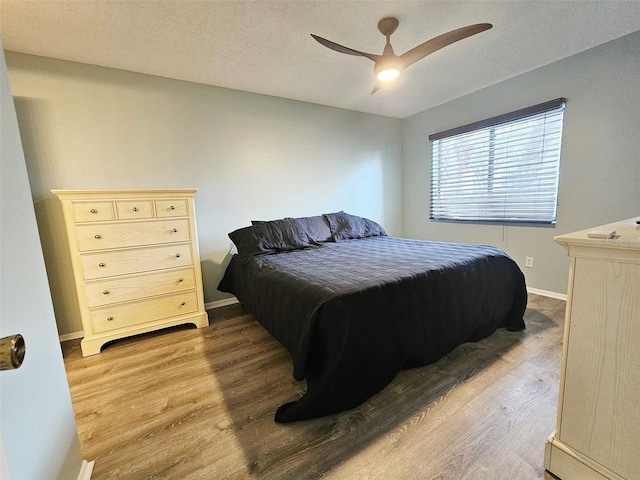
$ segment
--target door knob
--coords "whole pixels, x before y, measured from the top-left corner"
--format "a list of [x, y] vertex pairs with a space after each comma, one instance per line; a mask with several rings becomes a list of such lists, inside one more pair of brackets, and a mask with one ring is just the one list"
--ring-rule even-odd
[[19, 368], [23, 362], [25, 354], [25, 343], [21, 334], [11, 335], [0, 339], [0, 370], [10, 370]]

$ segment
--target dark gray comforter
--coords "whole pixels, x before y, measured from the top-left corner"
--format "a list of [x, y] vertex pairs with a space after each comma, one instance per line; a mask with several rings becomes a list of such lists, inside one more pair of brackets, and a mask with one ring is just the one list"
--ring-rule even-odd
[[219, 289], [233, 294], [292, 355], [295, 379], [307, 381], [307, 392], [299, 400], [280, 406], [276, 413], [276, 421], [288, 422], [316, 417], [353, 408], [385, 387], [401, 369], [425, 365], [436, 361], [462, 343], [481, 340], [502, 326], [514, 331], [524, 329], [523, 315], [528, 301], [523, 274], [513, 260], [496, 247], [424, 241], [381, 236], [324, 244], [320, 247], [257, 256], [237, 255], [232, 258]]

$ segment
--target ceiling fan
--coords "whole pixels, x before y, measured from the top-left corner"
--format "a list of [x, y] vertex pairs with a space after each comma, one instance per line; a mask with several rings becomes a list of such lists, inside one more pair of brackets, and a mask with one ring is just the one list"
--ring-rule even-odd
[[491, 28], [492, 24], [486, 23], [476, 24], [456, 29], [431, 39], [399, 56], [395, 54], [390, 42], [390, 37], [398, 27], [399, 21], [395, 18], [389, 17], [381, 20], [378, 24], [378, 29], [386, 38], [386, 43], [382, 55], [371, 54], [346, 47], [313, 34], [310, 35], [324, 46], [341, 53], [366, 57], [375, 62], [374, 69], [377, 80], [376, 84], [371, 94], [375, 93], [386, 84], [396, 79], [404, 69], [428, 55], [448, 45]]

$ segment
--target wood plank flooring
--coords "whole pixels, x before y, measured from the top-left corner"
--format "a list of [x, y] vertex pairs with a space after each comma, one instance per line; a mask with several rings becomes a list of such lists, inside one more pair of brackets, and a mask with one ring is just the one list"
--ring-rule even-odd
[[210, 311], [210, 326], [202, 329], [178, 328], [114, 342], [96, 356], [82, 358], [78, 340], [62, 344], [83, 457], [96, 462], [92, 479], [317, 479], [523, 480], [548, 478], [543, 470], [544, 442], [554, 429], [556, 412], [565, 302], [530, 294], [524, 333], [501, 330], [481, 342], [464, 344], [435, 364], [401, 372], [385, 390], [351, 411], [318, 419], [283, 425], [274, 423], [273, 416], [278, 405], [297, 398], [305, 389], [304, 382], [293, 381], [290, 356], [239, 304]]

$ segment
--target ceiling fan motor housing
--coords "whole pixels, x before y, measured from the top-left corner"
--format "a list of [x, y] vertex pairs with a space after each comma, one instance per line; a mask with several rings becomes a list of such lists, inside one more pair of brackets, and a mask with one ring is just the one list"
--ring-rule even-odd
[[397, 28], [399, 24], [398, 18], [391, 17], [387, 17], [379, 21], [378, 26], [379, 31], [384, 35], [388, 36], [394, 33]]

